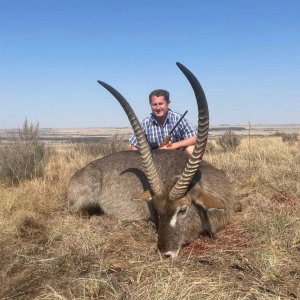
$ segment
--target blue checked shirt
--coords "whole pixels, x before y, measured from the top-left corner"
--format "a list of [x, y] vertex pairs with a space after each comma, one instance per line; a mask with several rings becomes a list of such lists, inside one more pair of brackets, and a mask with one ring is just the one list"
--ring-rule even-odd
[[[152, 113], [141, 122], [141, 125], [143, 129], [149, 144], [152, 149], [158, 148], [161, 143], [162, 143], [174, 126], [179, 120], [181, 116], [180, 114], [172, 111], [169, 108], [167, 117], [163, 125], [159, 124]], [[194, 127], [191, 126], [185, 118], [183, 118], [174, 131], [172, 135], [171, 141], [172, 143], [183, 140], [190, 137], [196, 136], [197, 133]], [[135, 147], [139, 148], [135, 134], [132, 134], [129, 139], [130, 143]]]

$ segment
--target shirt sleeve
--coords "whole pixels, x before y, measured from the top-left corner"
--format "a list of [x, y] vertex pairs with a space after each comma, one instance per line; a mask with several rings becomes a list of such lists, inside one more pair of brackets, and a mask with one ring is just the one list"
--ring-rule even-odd
[[[137, 148], [140, 148], [135, 134], [133, 133], [132, 133], [129, 138], [129, 140], [130, 144]], [[147, 124], [147, 118], [143, 120], [142, 119], [141, 126], [142, 128], [145, 135], [145, 129], [147, 125], [146, 122]]]
[[185, 117], [180, 123], [179, 127], [179, 131], [182, 138], [183, 139], [189, 138], [197, 135], [196, 129], [191, 125], [189, 123]]
[[136, 147], [137, 149], [138, 147], [138, 145], [136, 137], [134, 133], [132, 133], [129, 138], [129, 140], [130, 144]]

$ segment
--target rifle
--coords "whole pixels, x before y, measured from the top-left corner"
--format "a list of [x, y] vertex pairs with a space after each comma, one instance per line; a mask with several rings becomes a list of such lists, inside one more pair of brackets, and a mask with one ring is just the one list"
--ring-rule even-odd
[[186, 115], [188, 111], [185, 111], [185, 112], [180, 118], [176, 124], [174, 126], [167, 136], [164, 140], [160, 145], [159, 148], [160, 148], [168, 144], [169, 144], [170, 140], [171, 142], [172, 134], [176, 128], [185, 116]]

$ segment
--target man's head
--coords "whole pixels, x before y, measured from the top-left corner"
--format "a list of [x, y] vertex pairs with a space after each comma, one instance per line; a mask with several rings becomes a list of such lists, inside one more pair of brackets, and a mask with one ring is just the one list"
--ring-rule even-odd
[[161, 89], [157, 89], [157, 90], [152, 91], [149, 96], [149, 102], [153, 113], [157, 120], [162, 124], [163, 124], [165, 120], [168, 113], [169, 105], [170, 101], [169, 96], [169, 92], [165, 90]]
[[163, 96], [167, 103], [170, 103], [169, 94], [170, 93], [166, 90], [161, 89], [157, 89], [153, 91], [149, 94], [149, 102], [151, 106], [152, 97], [154, 96], [157, 97]]

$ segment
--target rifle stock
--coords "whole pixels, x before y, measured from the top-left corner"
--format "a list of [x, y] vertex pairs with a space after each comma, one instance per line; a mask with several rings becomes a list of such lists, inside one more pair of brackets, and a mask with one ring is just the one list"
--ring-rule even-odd
[[168, 135], [160, 145], [159, 148], [163, 147], [168, 144], [169, 144], [170, 140], [171, 142], [172, 134], [168, 134]]

